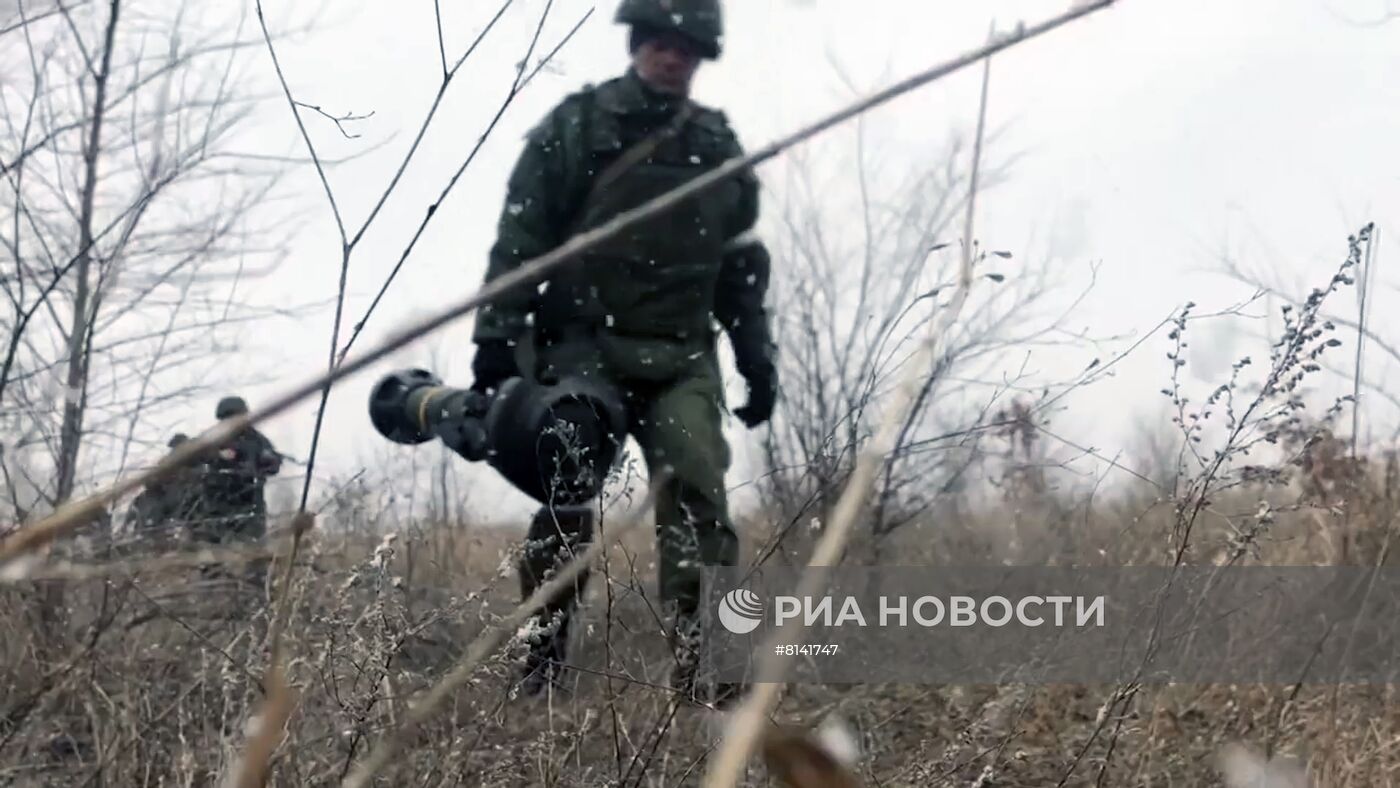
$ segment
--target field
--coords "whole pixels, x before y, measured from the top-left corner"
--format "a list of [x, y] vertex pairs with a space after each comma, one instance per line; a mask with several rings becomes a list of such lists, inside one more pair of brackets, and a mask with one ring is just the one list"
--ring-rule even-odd
[[[242, 571], [227, 566], [207, 573], [143, 557], [103, 579], [52, 580], [4, 590], [0, 781], [12, 785], [212, 785], [238, 761], [260, 701], [269, 612], [265, 592], [238, 581]], [[859, 770], [869, 785], [1218, 785], [1217, 756], [1231, 742], [1306, 759], [1326, 786], [1393, 784], [1400, 760], [1395, 751], [1400, 715], [1390, 687], [1267, 686], [1178, 686], [1130, 691], [1098, 686], [793, 686], [784, 692], [776, 720], [811, 727], [833, 714], [860, 743]], [[518, 539], [505, 529], [476, 529], [466, 523], [434, 523], [387, 537], [352, 521], [318, 526], [296, 568], [285, 646], [296, 703], [272, 762], [271, 785], [335, 785], [465, 651], [469, 641], [517, 602], [511, 558]], [[382, 785], [695, 785], [726, 721], [723, 713], [679, 703], [665, 687], [668, 659], [651, 605], [654, 572], [649, 534], [637, 530], [608, 554], [603, 577], [591, 584], [567, 692], [544, 698], [513, 697], [511, 650], [495, 655], [433, 718], [410, 737], [383, 777]], [[1099, 555], [1103, 565], [1152, 564], [1173, 523], [1170, 506], [1146, 500], [1101, 501], [1091, 510], [1064, 508], [1045, 499], [1040, 508], [945, 514], [898, 533], [898, 553], [930, 566], [1008, 561], [1013, 543], [1030, 563], [1072, 563], [1075, 556]], [[1379, 470], [1346, 486], [1353, 499], [1367, 502], [1345, 516], [1309, 505], [1277, 516], [1246, 563], [1317, 564], [1346, 542], [1350, 563], [1379, 561], [1393, 513], [1391, 491]], [[1193, 562], [1221, 562], [1228, 549], [1228, 532], [1202, 528]], [[34, 621], [32, 596], [61, 593], [67, 618], [56, 622]], [[755, 554], [772, 532], [749, 522], [744, 541]], [[1265, 491], [1239, 491], [1235, 499], [1247, 512]], [[756, 760], [748, 784], [770, 784]], [[1278, 503], [1296, 491], [1270, 490]]]
[[[1276, 685], [771, 683], [748, 695], [752, 716], [684, 701], [668, 685], [673, 659], [657, 594], [657, 552], [636, 455], [616, 466], [564, 688], [540, 698], [517, 691], [525, 631], [517, 574], [524, 523], [484, 524], [467, 506], [496, 512], [507, 483], [465, 446], [523, 449], [591, 429], [526, 418], [559, 389], [537, 388], [515, 414], [512, 396], [385, 401], [367, 377], [410, 365], [483, 393], [530, 374], [527, 327], [602, 337], [632, 421], [656, 464], [705, 457], [662, 494], [683, 509], [726, 470], [745, 566], [1088, 567], [1388, 566], [1400, 501], [1393, 343], [1379, 241], [1396, 170], [1386, 92], [1397, 49], [1378, 37], [1400, 11], [1349, 23], [1332, 7], [1078, 1], [1036, 22], [1017, 4], [732, 2], [729, 68], [705, 71], [704, 115], [687, 112], [700, 52], [719, 42], [715, 2], [624, 1], [627, 47], [602, 9], [544, 2], [346, 4], [343, 20], [303, 4], [123, 0], [48, 4], [0, 2], [0, 113], [8, 127], [0, 155], [0, 786], [558, 786], [634, 788], [699, 785], [724, 743], [754, 744], [742, 785], [778, 785], [773, 743], [816, 733], [849, 741], [849, 769], [867, 786], [1202, 786], [1294, 788], [1400, 785], [1400, 708], [1391, 685]], [[213, 512], [165, 484], [274, 511], [267, 540], [198, 551], [183, 533], [134, 535], [132, 512]], [[626, 262], [583, 297], [534, 299], [589, 265]], [[187, 469], [240, 464], [243, 482]], [[779, 685], [771, 725], [747, 732]], [[1233, 623], [1215, 644], [1246, 643]], [[1251, 782], [1249, 763], [1280, 773]], [[691, 344], [709, 325], [714, 349]]]

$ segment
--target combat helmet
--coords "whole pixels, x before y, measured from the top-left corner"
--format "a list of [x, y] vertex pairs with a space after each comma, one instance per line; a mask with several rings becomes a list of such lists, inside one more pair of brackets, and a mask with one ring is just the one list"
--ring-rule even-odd
[[685, 36], [699, 45], [702, 56], [708, 59], [717, 59], [720, 55], [723, 30], [720, 0], [622, 0], [614, 21], [620, 24], [675, 32]]
[[223, 419], [248, 413], [249, 409], [246, 403], [241, 397], [235, 396], [228, 396], [220, 400], [216, 408], [216, 419]]

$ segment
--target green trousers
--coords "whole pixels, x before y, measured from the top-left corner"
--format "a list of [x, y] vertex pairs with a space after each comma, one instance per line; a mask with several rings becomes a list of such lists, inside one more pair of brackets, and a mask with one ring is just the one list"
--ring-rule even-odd
[[628, 412], [629, 432], [640, 445], [651, 479], [667, 469], [671, 477], [659, 488], [655, 512], [659, 558], [659, 590], [662, 601], [674, 605], [680, 614], [692, 614], [700, 600], [702, 567], [737, 564], [739, 543], [728, 514], [725, 475], [732, 458], [722, 430], [725, 409], [722, 381], [712, 338], [684, 344], [654, 341], [612, 341], [562, 344], [537, 348], [528, 362], [540, 381], [548, 382], [566, 375], [600, 375], [621, 393]]

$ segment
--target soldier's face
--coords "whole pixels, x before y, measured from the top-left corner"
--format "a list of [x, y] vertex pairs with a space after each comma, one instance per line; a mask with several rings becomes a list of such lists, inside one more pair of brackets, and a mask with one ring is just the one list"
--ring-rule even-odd
[[688, 95], [692, 81], [701, 59], [700, 54], [689, 40], [682, 36], [668, 32], [650, 38], [639, 46], [633, 56], [634, 66], [641, 79], [657, 91], [680, 96]]

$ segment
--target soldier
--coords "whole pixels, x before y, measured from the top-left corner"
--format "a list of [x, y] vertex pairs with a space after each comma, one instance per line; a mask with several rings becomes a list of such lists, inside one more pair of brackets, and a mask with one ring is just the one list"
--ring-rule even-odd
[[[196, 540], [212, 542], [261, 539], [266, 533], [266, 506], [264, 487], [266, 479], [280, 472], [282, 459], [269, 440], [254, 428], [249, 427], [232, 439], [209, 458], [199, 507], [200, 521], [194, 530]], [[216, 408], [216, 418], [222, 420], [248, 413], [248, 408], [242, 397], [230, 396], [221, 399]]]
[[[129, 527], [136, 536], [170, 537], [191, 523], [197, 515], [206, 464], [201, 461], [194, 461], [179, 468], [168, 478], [148, 484], [134, 500], [128, 515]], [[176, 433], [167, 444], [171, 452], [190, 439], [184, 433]]]
[[[771, 264], [765, 247], [749, 235], [758, 217], [758, 181], [747, 171], [653, 219], [629, 228], [554, 274], [540, 289], [518, 288], [482, 310], [475, 325], [474, 389], [489, 392], [511, 376], [525, 375], [547, 384], [565, 375], [598, 375], [620, 391], [627, 405], [630, 434], [638, 439], [651, 475], [669, 466], [673, 479], [660, 490], [656, 513], [660, 557], [659, 592], [671, 615], [671, 639], [678, 661], [673, 683], [684, 692], [692, 689], [701, 565], [735, 565], [739, 546], [728, 514], [724, 476], [732, 458], [721, 429], [725, 400], [717, 356], [715, 321], [727, 334], [748, 389], [748, 402], [734, 413], [750, 428], [769, 420], [778, 391], [765, 297]], [[698, 105], [688, 97], [700, 61], [720, 57], [721, 13], [718, 0], [623, 0], [615, 20], [630, 27], [631, 66], [624, 75], [567, 96], [530, 134], [512, 173], [486, 276], [488, 282], [569, 239], [739, 156], [742, 150], [723, 112]], [[523, 593], [527, 595], [576, 548], [592, 539], [593, 515], [587, 508], [545, 508], [532, 521], [520, 570]], [[584, 580], [542, 618], [526, 664], [526, 690], [533, 693], [553, 682], [564, 662], [569, 620]]]

